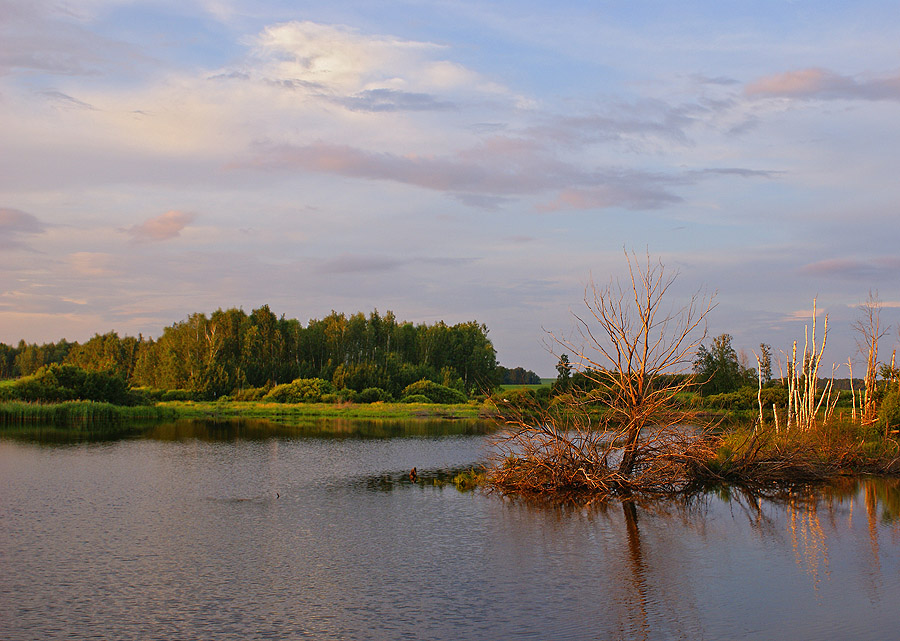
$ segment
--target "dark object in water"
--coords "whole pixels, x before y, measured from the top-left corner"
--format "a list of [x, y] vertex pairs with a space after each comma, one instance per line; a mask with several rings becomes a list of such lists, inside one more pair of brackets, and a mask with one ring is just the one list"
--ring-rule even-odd
[[409, 473], [409, 477], [410, 481], [414, 483], [417, 482], [418, 476], [416, 467], [413, 467], [411, 471]]

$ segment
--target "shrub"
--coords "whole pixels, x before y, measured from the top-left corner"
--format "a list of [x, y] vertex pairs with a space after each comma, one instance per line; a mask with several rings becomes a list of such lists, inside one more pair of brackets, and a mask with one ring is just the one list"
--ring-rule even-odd
[[894, 386], [884, 397], [878, 413], [879, 423], [882, 429], [888, 430], [900, 428], [900, 388]]
[[268, 386], [264, 386], [262, 387], [249, 387], [234, 390], [230, 395], [230, 400], [237, 401], [259, 401], [272, 389]]
[[262, 401], [268, 402], [285, 403], [298, 403], [303, 402], [302, 396], [297, 389], [291, 382], [286, 384], [276, 385], [273, 389], [263, 396]]
[[355, 402], [357, 396], [357, 392], [350, 388], [339, 389], [338, 391], [335, 396], [336, 396], [337, 402]]
[[407, 386], [402, 392], [402, 396], [424, 395], [433, 403], [448, 404], [458, 404], [465, 403], [467, 399], [464, 393], [426, 379], [422, 379]]
[[780, 386], [764, 387], [761, 394], [764, 407], [769, 408], [774, 404], [780, 407], [786, 407], [788, 400], [788, 391], [786, 387], [778, 385]]
[[356, 402], [363, 403], [386, 402], [392, 400], [390, 394], [378, 387], [370, 387], [364, 389], [356, 395]]
[[312, 403], [323, 402], [323, 396], [336, 393], [334, 387], [327, 381], [317, 378], [308, 379], [298, 378], [290, 383], [277, 385], [261, 399], [266, 402], [287, 403]]
[[167, 390], [158, 389], [147, 387], [133, 387], [130, 391], [134, 404], [141, 405], [151, 405], [161, 401], [166, 391]]
[[413, 395], [405, 396], [401, 399], [400, 403], [415, 404], [423, 404], [432, 403], [431, 399], [425, 395], [419, 394], [415, 394]]
[[77, 366], [52, 364], [40, 368], [35, 374], [19, 379], [10, 385], [4, 387], [4, 397], [8, 400], [19, 400], [35, 402], [60, 402], [70, 400], [88, 400], [123, 405], [132, 404], [133, 398], [124, 379], [111, 372], [87, 371]]
[[516, 388], [514, 389], [502, 390], [496, 393], [492, 396], [492, 400], [497, 404], [501, 404], [505, 406], [520, 407], [530, 407], [535, 405], [536, 397], [534, 391], [528, 388]]
[[5, 381], [0, 381], [0, 401], [7, 401], [14, 400], [16, 397], [14, 393], [14, 389], [15, 381], [11, 380]]
[[191, 401], [196, 400], [195, 393], [190, 390], [178, 389], [173, 390], [166, 390], [163, 394], [161, 400], [165, 402], [170, 401]]

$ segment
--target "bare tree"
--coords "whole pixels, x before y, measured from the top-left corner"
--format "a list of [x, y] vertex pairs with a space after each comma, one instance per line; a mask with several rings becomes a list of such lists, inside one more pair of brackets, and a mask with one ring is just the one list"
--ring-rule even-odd
[[574, 389], [571, 398], [554, 412], [509, 413], [503, 451], [508, 455], [495, 474], [495, 483], [503, 489], [540, 489], [550, 484], [608, 491], [666, 489], [687, 477], [676, 468], [689, 464], [701, 440], [698, 431], [684, 426], [694, 418], [677, 397], [695, 383], [689, 374], [696, 351], [705, 336], [704, 319], [712, 307], [712, 297], [696, 293], [681, 307], [668, 307], [666, 300], [677, 273], [669, 273], [661, 263], [627, 254], [628, 281], [612, 280], [602, 289], [591, 282], [585, 292], [586, 313], [574, 314], [581, 338], [577, 343], [550, 335], [562, 347], [574, 355], [573, 367], [591, 383], [592, 391]]
[[852, 325], [857, 334], [857, 344], [861, 354], [867, 354], [866, 369], [864, 383], [865, 391], [861, 406], [861, 424], [870, 424], [877, 421], [876, 377], [877, 373], [878, 344], [881, 338], [885, 336], [889, 327], [881, 328], [880, 321], [881, 303], [876, 292], [870, 290], [866, 302], [859, 306], [861, 317]]
[[797, 428], [808, 431], [815, 427], [820, 409], [824, 408], [824, 424], [830, 420], [837, 400], [837, 394], [832, 402], [834, 373], [836, 366], [832, 364], [832, 378], [819, 395], [818, 390], [818, 373], [826, 346], [828, 330], [828, 315], [824, 316], [821, 344], [817, 344], [817, 302], [814, 298], [811, 323], [811, 335], [809, 324], [805, 328], [805, 336], [802, 361], [798, 363], [797, 341], [794, 341], [790, 358], [782, 351], [787, 361], [787, 374], [788, 400], [786, 429]]

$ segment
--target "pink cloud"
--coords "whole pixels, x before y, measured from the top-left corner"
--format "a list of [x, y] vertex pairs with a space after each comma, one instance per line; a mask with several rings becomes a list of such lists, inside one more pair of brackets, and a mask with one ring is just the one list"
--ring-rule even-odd
[[534, 190], [535, 185], [519, 172], [503, 172], [472, 162], [461, 162], [454, 159], [419, 155], [399, 155], [387, 153], [374, 153], [343, 145], [318, 143], [306, 146], [280, 146], [267, 149], [256, 158], [254, 165], [267, 168], [292, 168], [340, 175], [357, 178], [395, 181], [434, 190], [508, 194]]
[[544, 213], [565, 210], [603, 209], [617, 207], [634, 210], [643, 209], [654, 209], [669, 204], [679, 202], [680, 198], [662, 190], [643, 187], [610, 184], [586, 189], [566, 189], [561, 191], [556, 199], [548, 203], [538, 206], [537, 210]]
[[304, 146], [279, 145], [262, 149], [251, 161], [252, 165], [263, 169], [312, 171], [365, 179], [388, 180], [449, 193], [470, 204], [494, 209], [504, 202], [500, 198], [551, 191], [562, 192], [556, 202], [543, 206], [541, 211], [606, 207], [656, 208], [681, 200], [666, 189], [675, 182], [671, 178], [640, 172], [624, 172], [620, 170], [588, 171], [561, 161], [535, 146], [508, 139], [499, 139], [479, 148], [477, 154], [470, 150], [448, 157], [409, 154], [405, 155], [371, 152], [348, 146], [320, 143]]
[[835, 277], [855, 280], [879, 278], [893, 278], [900, 269], [900, 257], [892, 256], [884, 256], [864, 260], [849, 258], [837, 258], [821, 260], [804, 266], [801, 271], [807, 274], [826, 277]]
[[872, 100], [900, 100], [900, 75], [878, 79], [866, 79], [858, 80], [851, 76], [844, 76], [818, 67], [799, 70], [765, 76], [750, 84], [744, 90], [748, 96], [767, 96], [806, 99], [849, 99]]
[[16, 209], [6, 208], [0, 208], [0, 249], [6, 249], [22, 246], [19, 237], [24, 234], [37, 234], [44, 231], [44, 226], [37, 218], [30, 214]]
[[127, 229], [135, 241], [161, 241], [171, 239], [179, 236], [181, 231], [194, 220], [195, 215], [175, 210], [171, 210], [159, 216], [147, 220], [141, 224], [133, 226]]

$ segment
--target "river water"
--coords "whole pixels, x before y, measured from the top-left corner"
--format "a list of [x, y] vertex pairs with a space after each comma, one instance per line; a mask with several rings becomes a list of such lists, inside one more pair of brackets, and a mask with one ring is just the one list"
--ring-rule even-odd
[[[460, 490], [440, 481], [487, 458], [490, 446], [476, 426], [461, 424], [350, 424], [301, 430], [283, 428], [273, 437], [257, 425], [222, 426], [184, 422], [158, 426], [137, 437], [101, 442], [48, 442], [37, 434], [0, 435], [0, 638], [5, 639], [600, 639], [900, 639], [900, 484], [878, 478], [761, 497], [722, 488], [684, 503], [545, 506]], [[418, 482], [408, 480], [409, 468], [419, 470]]]

